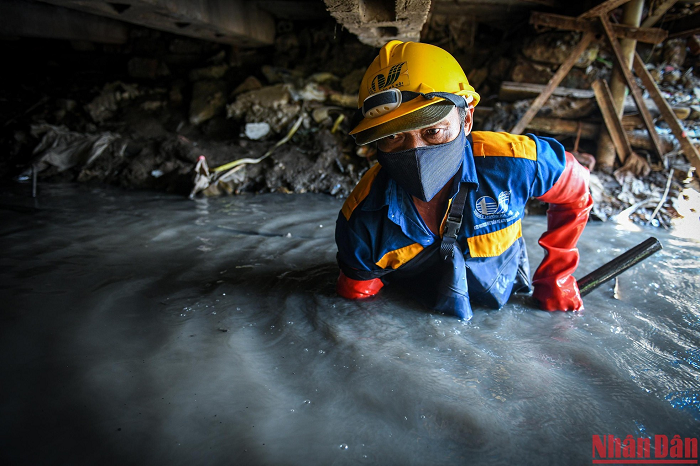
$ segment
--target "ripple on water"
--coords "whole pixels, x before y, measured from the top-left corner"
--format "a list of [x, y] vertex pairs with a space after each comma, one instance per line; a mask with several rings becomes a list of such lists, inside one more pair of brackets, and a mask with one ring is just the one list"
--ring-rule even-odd
[[[25, 217], [1, 228], [8, 255], [1, 258], [3, 285], [17, 291], [9, 295], [7, 305], [22, 310], [6, 321], [2, 350], [18, 337], [33, 339], [32, 349], [60, 340], [63, 348], [24, 360], [21, 352], [12, 372], [17, 380], [33, 370], [42, 356], [53, 373], [70, 361], [70, 378], [83, 384], [73, 391], [59, 383], [48, 386], [44, 397], [62, 406], [77, 406], [75, 423], [88, 412], [95, 436], [110, 439], [118, 421], [176, 463], [196, 458], [203, 445], [221, 453], [246, 451], [241, 464], [562, 464], [583, 464], [590, 459], [590, 434], [642, 435], [698, 432], [700, 386], [700, 316], [696, 300], [700, 287], [697, 261], [700, 245], [656, 232], [666, 249], [620, 276], [620, 300], [612, 299], [611, 285], [605, 285], [584, 298], [586, 309], [578, 314], [537, 311], [528, 299], [517, 298], [500, 310], [475, 308], [474, 319], [467, 323], [431, 312], [402, 294], [386, 288], [376, 299], [347, 302], [334, 294], [337, 271], [332, 227], [342, 202], [325, 196], [251, 196], [186, 202], [169, 196], [150, 201], [145, 194], [121, 192], [97, 198], [109, 208], [93, 210], [80, 193], [46, 196], [42, 203], [76, 202], [72, 209], [42, 212], [42, 224]], [[598, 267], [610, 257], [642, 241], [650, 232], [621, 231], [603, 223], [588, 225], [581, 239], [581, 275]], [[545, 218], [527, 217], [522, 225], [534, 268], [543, 254], [535, 241], [545, 226]], [[50, 303], [28, 285], [30, 279], [47, 290], [65, 293]], [[148, 406], [157, 421], [139, 423], [133, 419]], [[66, 411], [42, 404], [47, 416], [66, 416]], [[64, 398], [73, 392], [81, 395], [79, 402]], [[169, 457], [174, 439], [183, 444]], [[105, 320], [120, 331], [108, 333]], [[150, 331], [162, 339], [151, 344]]]

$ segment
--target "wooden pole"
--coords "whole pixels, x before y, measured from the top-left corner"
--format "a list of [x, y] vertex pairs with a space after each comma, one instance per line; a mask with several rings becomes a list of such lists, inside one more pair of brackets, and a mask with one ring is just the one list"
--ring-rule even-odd
[[578, 19], [592, 18], [596, 16], [604, 15], [623, 4], [630, 0], [607, 0], [602, 3], [580, 15]]
[[653, 12], [650, 12], [646, 19], [642, 22], [641, 27], [646, 28], [654, 26], [669, 9], [675, 4], [677, 0], [665, 0], [658, 4]]
[[[530, 24], [542, 27], [554, 28], [573, 31], [603, 33], [599, 23], [590, 19], [580, 19], [567, 16], [537, 12], [531, 12], [530, 17]], [[656, 44], [663, 42], [668, 36], [668, 32], [659, 28], [642, 28], [620, 24], [613, 24], [613, 29], [617, 37], [621, 39], [627, 38], [636, 40], [640, 42]]]
[[522, 134], [528, 124], [536, 115], [555, 89], [561, 82], [571, 69], [588, 46], [594, 37], [594, 33], [590, 32], [585, 32], [579, 43], [565, 61], [559, 68], [555, 74], [548, 83], [544, 91], [535, 99], [530, 107], [513, 128], [510, 133], [517, 134]]
[[[630, 71], [632, 58], [636, 45], [636, 40], [624, 39], [619, 42], [622, 49], [621, 55], [625, 59], [620, 63], [624, 64], [614, 68], [610, 82], [610, 86], [613, 102], [618, 116], [622, 116], [624, 109], [624, 101], [626, 94], [626, 83], [620, 67], [625, 65]], [[602, 130], [600, 135], [596, 160], [597, 166], [599, 170], [609, 173], [613, 171], [615, 162], [615, 148], [609, 133], [605, 130]], [[624, 6], [624, 14], [622, 19], [622, 23], [629, 26], [639, 27], [643, 8], [643, 0], [633, 0]]]
[[646, 68], [639, 54], [635, 52], [634, 61], [634, 66], [635, 72], [640, 79], [659, 109], [664, 119], [671, 129], [674, 135], [678, 140], [686, 158], [695, 168], [696, 174], [700, 174], [700, 156], [694, 146], [689, 140], [682, 125], [676, 117], [673, 111], [661, 94], [656, 84]]
[[632, 152], [630, 143], [623, 128], [622, 123], [613, 104], [610, 90], [607, 84], [604, 80], [597, 80], [592, 85], [600, 109], [602, 114], [609, 134], [613, 142], [621, 163], [624, 163], [627, 158]]

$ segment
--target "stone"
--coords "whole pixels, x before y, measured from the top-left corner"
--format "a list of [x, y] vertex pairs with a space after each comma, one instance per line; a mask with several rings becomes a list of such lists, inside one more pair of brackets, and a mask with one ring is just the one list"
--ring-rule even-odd
[[127, 62], [127, 69], [129, 77], [140, 79], [155, 79], [157, 74], [158, 64], [158, 60], [146, 58], [134, 57]]
[[261, 89], [263, 86], [257, 78], [253, 76], [249, 76], [231, 92], [231, 96], [233, 97], [243, 93], [255, 90]]
[[[567, 59], [580, 40], [580, 34], [569, 32], [551, 32], [540, 34], [526, 44], [522, 50], [523, 55], [530, 60], [541, 63], [556, 64], [561, 64]], [[586, 68], [598, 57], [599, 45], [594, 42], [584, 52], [574, 66], [582, 68]]]
[[673, 70], [668, 72], [664, 73], [662, 81], [667, 84], [675, 84], [681, 79], [682, 75], [682, 73], [678, 70]]
[[322, 102], [326, 100], [327, 93], [315, 82], [309, 82], [300, 90], [293, 90], [292, 94], [295, 100], [308, 101], [313, 101]]
[[488, 67], [489, 71], [489, 79], [500, 82], [506, 79], [511, 66], [511, 60], [505, 57], [500, 57], [490, 63]]
[[669, 39], [664, 43], [663, 54], [663, 61], [668, 65], [677, 68], [682, 67], [686, 57], [686, 47], [687, 39], [683, 38]]
[[688, 117], [689, 120], [700, 120], [700, 106], [694, 105], [693, 105], [689, 107], [691, 111]]
[[341, 87], [345, 93], [350, 94], [358, 94], [360, 85], [363, 78], [366, 70], [363, 68], [359, 68], [354, 70], [345, 76], [341, 81]]
[[691, 54], [691, 55], [696, 56], [700, 55], [700, 35], [694, 35], [689, 38], [688, 39], [687, 43], [688, 49]]
[[258, 140], [262, 139], [270, 133], [271, 131], [270, 125], [266, 122], [259, 122], [257, 123], [246, 123], [244, 133], [247, 138], [253, 140]]
[[120, 102], [129, 100], [142, 94], [136, 85], [123, 83], [119, 81], [105, 84], [100, 94], [84, 107], [91, 117], [97, 123], [101, 123], [113, 117], [119, 108]]
[[544, 84], [548, 83], [554, 73], [549, 66], [533, 63], [519, 58], [516, 63], [511, 73], [511, 80], [515, 82], [524, 82], [538, 84]]
[[218, 65], [215, 65], [204, 68], [197, 69], [190, 71], [189, 76], [190, 81], [194, 82], [204, 80], [217, 80], [223, 78], [226, 72], [230, 67], [226, 64], [222, 64]]
[[210, 119], [215, 116], [223, 110], [226, 103], [226, 84], [222, 81], [199, 81], [193, 84], [193, 92], [190, 107], [190, 112], [189, 121], [194, 125], [198, 125]]
[[291, 86], [287, 84], [278, 84], [273, 86], [268, 86], [261, 89], [247, 92], [239, 95], [233, 103], [227, 106], [227, 117], [250, 123], [267, 122], [275, 133], [283, 133], [287, 126], [298, 114], [301, 109], [301, 105], [293, 100], [290, 92]]

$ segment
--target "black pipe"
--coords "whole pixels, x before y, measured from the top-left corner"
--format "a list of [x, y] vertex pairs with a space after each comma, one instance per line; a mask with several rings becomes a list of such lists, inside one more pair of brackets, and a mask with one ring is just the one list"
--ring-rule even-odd
[[651, 237], [610, 261], [577, 281], [580, 293], [582, 297], [588, 294], [596, 288], [620, 274], [663, 248], [661, 244], [655, 237]]

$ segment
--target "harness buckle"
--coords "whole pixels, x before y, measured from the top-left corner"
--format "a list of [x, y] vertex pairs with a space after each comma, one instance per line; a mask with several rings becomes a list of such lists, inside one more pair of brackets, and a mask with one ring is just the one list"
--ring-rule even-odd
[[456, 216], [449, 216], [446, 221], [444, 230], [443, 237], [447, 237], [451, 238], [456, 239], [462, 222], [462, 215]]

